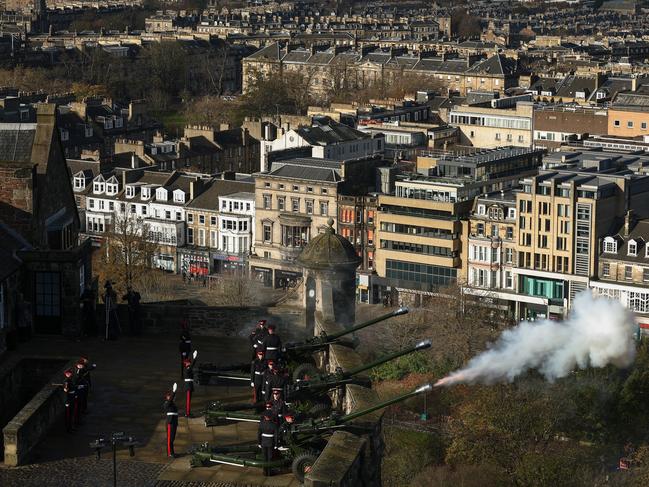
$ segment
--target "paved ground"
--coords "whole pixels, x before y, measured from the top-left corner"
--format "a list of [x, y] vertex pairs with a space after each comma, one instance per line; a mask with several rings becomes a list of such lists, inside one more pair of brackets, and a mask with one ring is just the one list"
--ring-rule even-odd
[[[98, 366], [92, 377], [93, 389], [89, 404], [89, 412], [76, 434], [66, 434], [62, 423], [53, 428], [34, 454], [34, 465], [16, 468], [0, 467], [0, 486], [63, 486], [76, 487], [112, 485], [112, 465], [107, 454], [98, 462], [87, 445], [99, 435], [122, 431], [137, 437], [142, 442], [132, 459], [126, 451], [118, 451], [118, 485], [174, 487], [179, 485], [200, 486], [232, 486], [247, 485], [298, 486], [291, 473], [266, 479], [255, 469], [224, 466], [189, 469], [189, 456], [184, 454], [192, 444], [207, 441], [223, 444], [254, 440], [256, 431], [255, 424], [245, 423], [207, 429], [201, 417], [181, 418], [176, 441], [176, 451], [182, 456], [170, 462], [166, 457], [165, 418], [162, 411], [163, 395], [181, 377], [177, 353], [178, 333], [136, 338], [124, 337], [117, 342], [104, 342], [97, 338], [75, 343], [60, 337], [37, 337], [14, 352], [26, 357], [32, 356], [74, 358], [85, 352]], [[227, 338], [193, 336], [194, 345], [199, 351], [199, 357], [212, 362], [237, 362], [247, 357], [247, 339], [243, 337]], [[217, 399], [239, 401], [249, 398], [250, 387], [198, 387], [194, 395], [193, 410], [196, 416], [201, 415], [208, 401]], [[301, 317], [288, 310], [278, 312], [288, 319]], [[177, 402], [179, 408], [184, 408], [184, 396], [180, 393]], [[300, 330], [286, 334], [296, 338]], [[181, 480], [194, 483], [177, 483]]]

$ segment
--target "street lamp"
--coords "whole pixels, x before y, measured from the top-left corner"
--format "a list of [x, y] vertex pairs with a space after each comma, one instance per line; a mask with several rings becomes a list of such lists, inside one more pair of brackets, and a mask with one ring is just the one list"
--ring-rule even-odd
[[113, 456], [113, 483], [114, 487], [117, 487], [117, 473], [116, 456], [117, 446], [120, 444], [129, 449], [129, 454], [132, 458], [135, 454], [134, 448], [139, 445], [139, 443], [134, 436], [129, 436], [123, 432], [114, 432], [107, 441], [104, 436], [100, 436], [88, 446], [95, 450], [97, 460], [100, 460], [101, 456], [101, 450], [105, 447], [111, 444]]

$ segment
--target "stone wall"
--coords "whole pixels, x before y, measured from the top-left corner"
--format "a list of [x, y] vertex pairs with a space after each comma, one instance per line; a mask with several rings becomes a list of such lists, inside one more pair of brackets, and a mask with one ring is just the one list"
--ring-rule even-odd
[[[349, 486], [366, 487], [379, 487], [381, 483], [381, 463], [384, 447], [381, 428], [383, 409], [358, 418], [354, 422], [372, 431], [362, 437], [346, 432], [339, 431], [334, 433], [305, 480], [304, 487], [345, 487]], [[352, 384], [333, 392], [331, 396], [334, 406], [341, 409], [346, 414], [367, 409], [380, 401], [374, 390]], [[349, 347], [332, 344], [328, 351], [317, 353], [316, 362], [321, 369], [333, 372], [338, 367], [347, 370], [361, 365], [363, 361], [359, 354]], [[315, 320], [315, 334], [340, 331], [340, 325], [325, 320], [322, 314], [316, 313]]]
[[52, 382], [60, 382], [65, 370], [74, 366], [74, 361], [70, 361], [54, 375], [51, 379], [20, 411], [3, 429], [4, 443], [4, 463], [9, 466], [16, 466], [25, 464], [28, 460], [31, 451], [47, 433], [53, 424], [59, 421], [64, 411], [64, 393], [60, 386], [52, 385]]

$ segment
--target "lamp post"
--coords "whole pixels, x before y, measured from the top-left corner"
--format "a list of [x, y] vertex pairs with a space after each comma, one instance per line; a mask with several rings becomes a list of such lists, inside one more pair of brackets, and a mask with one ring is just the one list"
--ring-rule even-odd
[[100, 436], [88, 446], [95, 450], [97, 460], [101, 459], [101, 452], [103, 448], [110, 445], [112, 449], [113, 459], [113, 483], [114, 487], [117, 487], [117, 469], [116, 458], [117, 446], [121, 445], [129, 449], [129, 454], [131, 457], [135, 455], [134, 447], [139, 445], [139, 443], [134, 436], [130, 436], [123, 432], [116, 432], [111, 434], [108, 440], [103, 436]]

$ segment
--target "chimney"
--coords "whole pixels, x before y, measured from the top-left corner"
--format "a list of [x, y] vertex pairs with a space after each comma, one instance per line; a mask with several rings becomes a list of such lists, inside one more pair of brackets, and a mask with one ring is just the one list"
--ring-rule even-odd
[[229, 123], [221, 123], [219, 127], [219, 131], [222, 131], [229, 130], [231, 127]]
[[248, 144], [248, 140], [249, 132], [247, 128], [242, 128], [242, 144], [245, 148]]
[[628, 237], [633, 226], [634, 220], [633, 210], [629, 209], [626, 213], [624, 221], [624, 237]]
[[196, 197], [202, 192], [203, 186], [203, 181], [200, 177], [196, 177], [194, 180], [190, 181], [190, 201], [194, 199]]
[[637, 91], [637, 77], [636, 75], [632, 75], [631, 80], [631, 91], [633, 92]]

